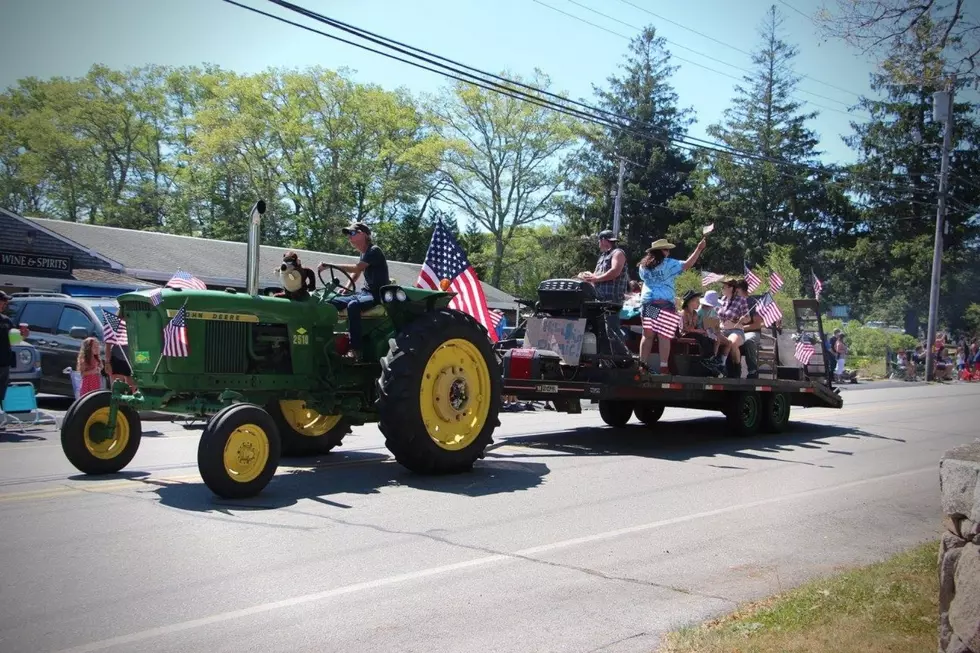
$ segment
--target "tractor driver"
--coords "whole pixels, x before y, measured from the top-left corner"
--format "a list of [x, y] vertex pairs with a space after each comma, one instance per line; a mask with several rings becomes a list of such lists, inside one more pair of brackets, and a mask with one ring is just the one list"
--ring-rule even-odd
[[[349, 288], [352, 294], [335, 297], [328, 301], [340, 310], [346, 308], [351, 347], [347, 356], [356, 360], [361, 358], [361, 313], [373, 307], [381, 302], [380, 293], [382, 287], [390, 282], [387, 262], [383, 251], [372, 242], [370, 227], [362, 222], [355, 222], [342, 229], [350, 243], [362, 255], [356, 264], [338, 264], [334, 266], [350, 274], [355, 286], [358, 279], [363, 273], [364, 285], [361, 289]], [[328, 264], [321, 262], [318, 267], [318, 271], [325, 270]]]

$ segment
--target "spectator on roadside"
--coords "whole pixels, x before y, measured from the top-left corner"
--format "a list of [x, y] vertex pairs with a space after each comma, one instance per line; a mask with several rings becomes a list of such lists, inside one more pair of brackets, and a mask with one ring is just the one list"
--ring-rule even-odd
[[104, 367], [100, 352], [102, 343], [95, 337], [88, 337], [83, 341], [78, 355], [76, 369], [81, 378], [81, 387], [79, 393], [80, 398], [90, 392], [101, 390], [103, 386], [103, 375]]
[[837, 359], [836, 368], [836, 374], [839, 380], [843, 377], [845, 361], [848, 353], [848, 347], [845, 341], [845, 335], [841, 333], [837, 337], [835, 345], [835, 354]]
[[0, 291], [0, 429], [5, 423], [5, 418], [2, 407], [9, 381], [10, 370], [15, 366], [14, 353], [12, 347], [20, 338], [25, 338], [29, 336], [29, 331], [26, 326], [17, 327], [5, 313], [10, 299], [6, 292]]

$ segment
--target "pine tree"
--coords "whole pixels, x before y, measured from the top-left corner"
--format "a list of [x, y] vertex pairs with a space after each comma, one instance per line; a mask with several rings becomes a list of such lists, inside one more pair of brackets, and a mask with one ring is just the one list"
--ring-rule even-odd
[[801, 103], [793, 99], [799, 80], [791, 68], [799, 50], [781, 38], [782, 17], [773, 5], [759, 28], [761, 43], [753, 55], [753, 70], [735, 90], [736, 95], [722, 122], [708, 127], [711, 139], [751, 157], [704, 151], [699, 155], [699, 169], [693, 177], [695, 188], [693, 199], [680, 198], [672, 204], [689, 215], [687, 223], [671, 231], [675, 238], [693, 241], [700, 237], [700, 227], [713, 221], [717, 227], [706, 259], [713, 267], [741, 273], [743, 259], [756, 264], [762, 263], [768, 243], [795, 245], [805, 256], [840, 227], [841, 216], [849, 212], [848, 203], [832, 169], [820, 167], [817, 135], [806, 125], [818, 112], [804, 112]]
[[647, 27], [631, 42], [619, 75], [609, 76], [606, 89], [593, 86], [601, 109], [628, 119], [629, 131], [610, 129], [600, 133], [578, 164], [582, 176], [577, 189], [581, 202], [578, 207], [567, 205], [568, 225], [581, 225], [582, 204], [586, 206], [586, 223], [594, 233], [611, 227], [620, 156], [626, 160], [620, 234], [631, 264], [635, 265], [650, 242], [665, 235], [669, 226], [678, 220], [675, 213], [666, 203], [678, 194], [688, 192], [687, 177], [695, 166], [685, 152], [672, 144], [673, 140], [683, 137], [693, 120], [691, 110], [678, 108], [678, 97], [669, 81], [676, 68], [671, 63], [665, 40], [657, 35], [654, 27]]

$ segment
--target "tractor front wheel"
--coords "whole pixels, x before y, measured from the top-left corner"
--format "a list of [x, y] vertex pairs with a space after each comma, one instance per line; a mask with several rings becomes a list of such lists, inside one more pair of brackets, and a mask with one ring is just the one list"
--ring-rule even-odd
[[259, 494], [269, 482], [275, 473], [281, 453], [280, 441], [277, 427], [270, 414], [260, 407], [252, 404], [240, 403], [226, 407], [213, 416], [201, 436], [198, 451], [198, 469], [207, 487], [220, 497], [231, 499], [247, 498]]
[[485, 330], [471, 316], [446, 308], [418, 316], [395, 338], [388, 353], [382, 360], [382, 374], [378, 381], [380, 428], [386, 439], [386, 446], [400, 464], [414, 472], [428, 474], [456, 473], [470, 470], [492, 442], [492, 435], [499, 422], [498, 415], [501, 402], [501, 374]]
[[351, 432], [351, 425], [340, 415], [323, 415], [307, 407], [303, 400], [281, 400], [270, 403], [267, 409], [278, 427], [281, 443], [281, 456], [304, 456], [325, 454], [341, 444], [344, 436]]
[[81, 472], [91, 475], [111, 474], [119, 471], [131, 462], [139, 447], [141, 439], [141, 422], [138, 413], [127, 405], [120, 404], [117, 409], [115, 425], [112, 433], [108, 432], [108, 426], [112, 391], [98, 391], [84, 395], [71, 406], [61, 427], [61, 443], [63, 451], [70, 462]]

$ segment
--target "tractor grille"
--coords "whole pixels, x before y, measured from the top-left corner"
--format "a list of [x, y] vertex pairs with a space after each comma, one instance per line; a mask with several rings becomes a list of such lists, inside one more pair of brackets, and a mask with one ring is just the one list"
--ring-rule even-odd
[[247, 323], [208, 321], [205, 330], [205, 373], [245, 373], [247, 369], [247, 349], [249, 332]]

